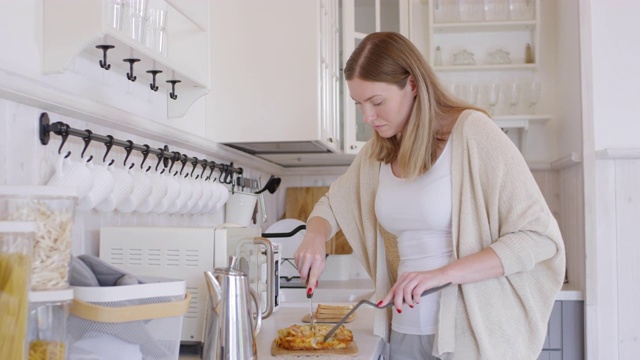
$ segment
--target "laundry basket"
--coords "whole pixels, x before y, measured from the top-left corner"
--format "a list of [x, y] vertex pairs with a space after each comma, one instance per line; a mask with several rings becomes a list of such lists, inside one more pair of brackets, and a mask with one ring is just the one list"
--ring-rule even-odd
[[69, 348], [69, 360], [178, 360], [179, 352], [183, 314], [187, 312], [191, 296], [186, 291], [185, 281], [153, 278], [142, 278], [144, 284], [107, 287], [74, 287], [74, 300], [71, 307], [68, 326]]

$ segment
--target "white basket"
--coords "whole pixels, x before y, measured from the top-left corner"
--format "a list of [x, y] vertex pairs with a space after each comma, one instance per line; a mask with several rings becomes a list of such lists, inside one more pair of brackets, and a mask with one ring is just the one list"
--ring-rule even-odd
[[74, 287], [74, 300], [71, 308], [68, 327], [69, 343], [69, 360], [178, 360], [179, 352], [183, 315], [188, 310], [190, 296], [186, 291], [185, 281], [151, 278], [144, 278], [146, 284], [108, 287]]

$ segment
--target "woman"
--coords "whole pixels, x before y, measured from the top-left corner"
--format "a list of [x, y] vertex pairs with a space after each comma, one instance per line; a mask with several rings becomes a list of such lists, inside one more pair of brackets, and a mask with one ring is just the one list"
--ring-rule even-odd
[[[564, 248], [558, 226], [520, 152], [485, 112], [455, 98], [445, 91], [420, 53], [406, 38], [396, 33], [375, 33], [366, 37], [353, 52], [344, 69], [349, 91], [364, 119], [376, 132], [362, 149], [346, 173], [332, 184], [329, 191], [316, 205], [308, 220], [306, 234], [295, 255], [296, 265], [311, 294], [324, 267], [325, 242], [341, 227], [354, 252], [376, 284], [378, 307], [393, 301], [395, 311], [380, 311], [374, 322], [374, 333], [390, 341], [390, 359], [536, 359], [542, 347], [552, 306], [563, 282], [565, 265]], [[421, 292], [448, 283], [452, 284], [438, 292], [421, 298]], [[392, 318], [389, 333], [389, 314]]]

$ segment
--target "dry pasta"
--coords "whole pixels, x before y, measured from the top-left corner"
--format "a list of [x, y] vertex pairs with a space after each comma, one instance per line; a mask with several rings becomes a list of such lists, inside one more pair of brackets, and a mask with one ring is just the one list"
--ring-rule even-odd
[[71, 253], [71, 232], [73, 221], [72, 212], [52, 211], [43, 203], [37, 203], [37, 205], [25, 208], [9, 216], [9, 220], [27, 220], [37, 222], [32, 255], [31, 288], [35, 290], [62, 289], [68, 287], [68, 276]]
[[29, 347], [29, 355], [28, 360], [65, 360], [65, 344], [62, 342], [35, 340], [30, 342]]
[[29, 256], [17, 253], [11, 254], [2, 253], [0, 259], [0, 359], [24, 360], [24, 350], [27, 327], [28, 306]]

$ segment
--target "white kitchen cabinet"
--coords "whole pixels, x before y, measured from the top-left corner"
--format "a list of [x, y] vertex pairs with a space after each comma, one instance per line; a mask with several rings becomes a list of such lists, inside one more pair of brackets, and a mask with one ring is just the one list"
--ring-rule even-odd
[[340, 79], [339, 55], [339, 2], [335, 0], [276, 0], [270, 1], [247, 0], [243, 1], [217, 1], [211, 3], [212, 90], [207, 99], [207, 136], [215, 141], [266, 159], [284, 154], [330, 153], [340, 151], [339, 103]]
[[584, 359], [584, 301], [557, 300], [555, 303], [549, 320], [547, 336], [541, 353], [537, 360], [579, 360]]
[[[490, 110], [491, 97], [498, 100], [493, 106], [493, 117], [526, 156], [530, 125], [542, 126], [552, 119], [552, 115], [539, 113], [541, 98], [548, 89], [537, 74], [541, 71], [540, 20], [540, 0], [461, 0], [457, 1], [443, 0], [429, 0], [426, 19], [426, 37], [422, 46], [430, 63], [442, 82], [459, 98]], [[530, 107], [533, 92], [529, 85], [535, 81], [542, 85], [542, 89], [538, 89], [538, 100]], [[491, 84], [497, 84], [500, 92], [491, 96]], [[515, 85], [516, 91], [512, 93], [511, 89]]]
[[[75, 1], [69, 4], [48, 0], [43, 2], [43, 73], [52, 74], [65, 72], [75, 57], [82, 53], [95, 59], [97, 69], [104, 56], [102, 50], [96, 48], [96, 45], [111, 45], [115, 47], [107, 51], [107, 64], [129, 73], [131, 67], [122, 59], [133, 58], [141, 60], [134, 63], [132, 76], [136, 76], [136, 81], [148, 81], [151, 85], [152, 77], [146, 70], [162, 70], [156, 77], [156, 85], [167, 93], [168, 100], [167, 117], [182, 117], [194, 102], [209, 91], [209, 55], [208, 22], [198, 14], [207, 13], [208, 6], [207, 2], [192, 0], [185, 1], [149, 0], [148, 11], [164, 10], [165, 22], [164, 28], [166, 40], [163, 48], [148, 46], [146, 34], [150, 34], [149, 12], [140, 19], [145, 30], [139, 40], [132, 38], [127, 10], [130, 5], [125, 1], [103, 0]], [[118, 26], [114, 21], [116, 8], [120, 11], [121, 21]], [[165, 81], [180, 80], [174, 87]], [[117, 8], [116, 3], [125, 3]], [[175, 99], [169, 95], [178, 95]]]
[[[398, 32], [409, 38], [409, 0], [342, 0], [343, 49], [343, 67], [356, 46], [370, 33], [382, 31]], [[352, 154], [357, 153], [372, 134], [371, 128], [363, 121], [361, 113], [357, 111], [355, 104], [351, 98], [345, 82], [343, 90], [344, 142], [343, 149], [345, 153]]]

